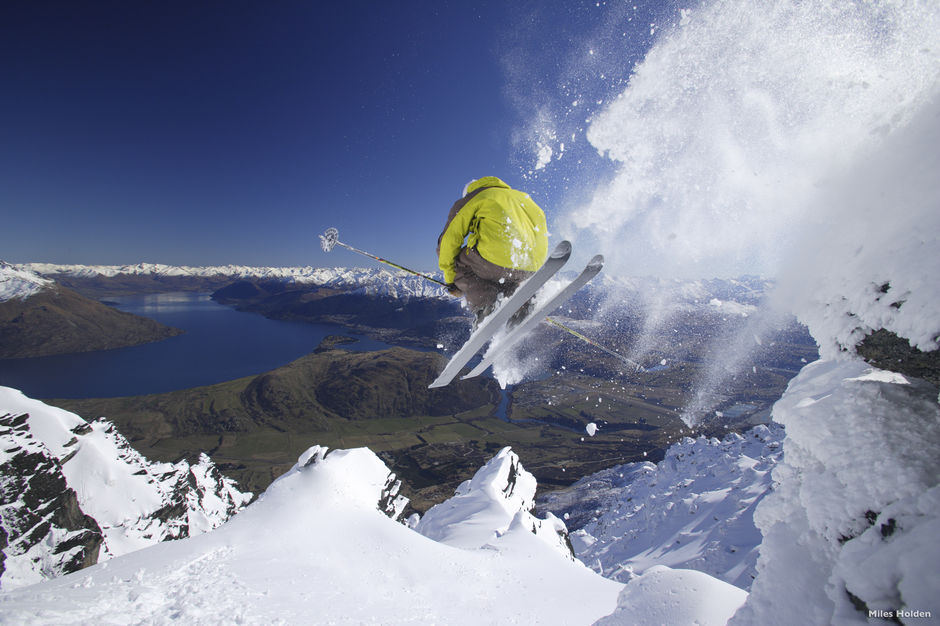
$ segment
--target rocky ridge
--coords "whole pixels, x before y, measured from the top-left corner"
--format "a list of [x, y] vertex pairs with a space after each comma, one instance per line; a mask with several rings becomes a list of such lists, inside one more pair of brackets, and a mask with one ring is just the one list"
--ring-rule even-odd
[[195, 462], [153, 463], [135, 451], [111, 423], [102, 419], [89, 423], [78, 416], [30, 399], [15, 390], [0, 387], [0, 551], [0, 589], [6, 590], [70, 572], [155, 543], [192, 536], [213, 529], [231, 517], [251, 500], [252, 494], [241, 492], [229, 478], [223, 477], [207, 455], [200, 455]]

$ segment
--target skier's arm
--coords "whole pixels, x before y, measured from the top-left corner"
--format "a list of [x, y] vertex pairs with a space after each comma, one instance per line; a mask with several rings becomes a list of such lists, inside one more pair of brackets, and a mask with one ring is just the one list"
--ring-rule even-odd
[[472, 203], [468, 203], [456, 213], [440, 236], [438, 245], [439, 265], [444, 274], [444, 283], [453, 283], [456, 275], [455, 264], [456, 258], [459, 254], [470, 228], [475, 212]]

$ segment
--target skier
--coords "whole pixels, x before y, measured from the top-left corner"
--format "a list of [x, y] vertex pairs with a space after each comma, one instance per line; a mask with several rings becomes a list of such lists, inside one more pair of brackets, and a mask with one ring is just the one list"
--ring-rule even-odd
[[[499, 298], [511, 296], [520, 284], [541, 267], [548, 253], [548, 234], [544, 212], [528, 194], [514, 189], [494, 175], [472, 180], [464, 189], [462, 197], [456, 201], [450, 210], [446, 225], [438, 240], [437, 250], [439, 262], [449, 293], [456, 297], [464, 297], [474, 317], [474, 329], [493, 311]], [[525, 316], [525, 310], [520, 310], [520, 317]]]

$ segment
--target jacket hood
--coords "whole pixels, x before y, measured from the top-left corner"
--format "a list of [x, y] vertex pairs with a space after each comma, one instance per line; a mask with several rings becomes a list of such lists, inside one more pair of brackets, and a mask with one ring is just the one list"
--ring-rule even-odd
[[464, 198], [468, 194], [478, 189], [486, 187], [500, 187], [510, 189], [510, 186], [499, 178], [495, 176], [486, 176], [469, 182], [464, 188], [463, 193]]

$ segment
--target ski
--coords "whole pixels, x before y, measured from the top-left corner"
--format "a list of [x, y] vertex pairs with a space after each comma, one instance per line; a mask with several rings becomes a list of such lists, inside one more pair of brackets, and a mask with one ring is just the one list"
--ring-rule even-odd
[[567, 241], [561, 241], [555, 248], [544, 264], [525, 282], [520, 285], [514, 294], [503, 302], [494, 312], [489, 315], [470, 337], [461, 349], [453, 356], [439, 376], [428, 387], [436, 388], [448, 385], [479, 350], [483, 348], [497, 332], [504, 328], [510, 319], [567, 261], [571, 253], [571, 244]]
[[535, 309], [520, 323], [508, 331], [506, 335], [499, 340], [498, 344], [490, 349], [479, 364], [462, 378], [465, 379], [477, 376], [482, 373], [501, 355], [514, 345], [553, 311], [565, 302], [601, 271], [604, 261], [603, 255], [595, 255], [578, 276], [544, 304], [537, 304]]

